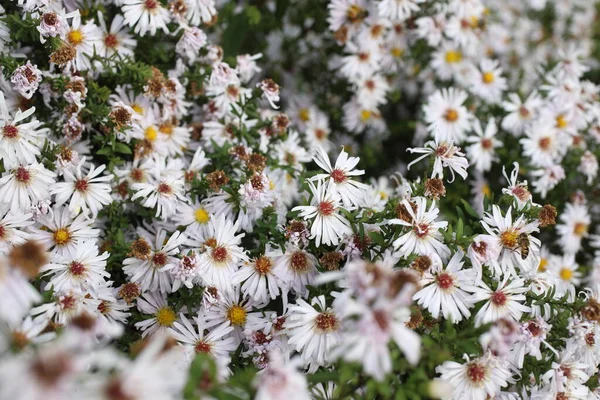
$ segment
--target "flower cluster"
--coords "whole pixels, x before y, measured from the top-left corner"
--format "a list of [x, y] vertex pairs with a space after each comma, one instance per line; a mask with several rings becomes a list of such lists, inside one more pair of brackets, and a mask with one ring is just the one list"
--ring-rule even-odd
[[264, 1], [254, 5], [212, 0], [17, 0], [0, 7], [0, 398], [24, 399], [338, 399], [600, 399], [600, 247], [598, 177], [600, 149], [600, 34], [594, 25], [600, 8], [594, 0], [443, 0], [398, 0]]

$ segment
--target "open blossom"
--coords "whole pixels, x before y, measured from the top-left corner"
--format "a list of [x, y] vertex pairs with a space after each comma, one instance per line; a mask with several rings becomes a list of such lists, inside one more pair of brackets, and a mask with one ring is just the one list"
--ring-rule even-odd
[[509, 282], [506, 277], [502, 282], [498, 283], [496, 289], [492, 289], [482, 282], [479, 283], [477, 287], [473, 288], [473, 302], [486, 301], [483, 306], [476, 315], [476, 325], [481, 325], [487, 323], [496, 321], [501, 318], [507, 318], [519, 321], [523, 313], [530, 312], [531, 308], [521, 303], [526, 299], [525, 294], [529, 289], [523, 280], [516, 279]]
[[349, 221], [338, 211], [341, 207], [340, 197], [337, 192], [331, 191], [321, 182], [315, 187], [313, 183], [309, 181], [309, 187], [312, 193], [311, 205], [307, 206], [297, 206], [292, 211], [300, 211], [300, 216], [306, 220], [312, 219], [311, 230], [311, 238], [314, 238], [318, 247], [322, 243], [328, 245], [337, 245], [344, 235], [352, 234], [352, 230]]
[[317, 174], [310, 180], [327, 181], [327, 190], [338, 194], [342, 201], [345, 208], [360, 205], [363, 199], [363, 194], [368, 186], [351, 178], [365, 174], [363, 170], [356, 170], [355, 168], [359, 161], [359, 157], [349, 157], [347, 152], [342, 150], [338, 157], [334, 166], [332, 167], [328, 155], [322, 147], [318, 147], [315, 155], [313, 159], [317, 165], [327, 172], [326, 174]]
[[416, 211], [408, 200], [403, 200], [401, 204], [407, 212], [406, 219], [399, 218], [390, 220], [389, 223], [409, 227], [409, 231], [405, 233], [395, 240], [393, 244], [403, 255], [409, 255], [414, 253], [424, 255], [431, 253], [435, 253], [444, 259], [450, 255], [448, 247], [441, 241], [442, 236], [438, 229], [446, 229], [448, 223], [445, 221], [436, 221], [439, 214], [439, 210], [433, 201], [427, 210], [427, 198], [421, 197], [412, 199], [416, 205]]
[[279, 95], [280, 87], [274, 81], [270, 79], [266, 79], [257, 84], [257, 87], [260, 88], [272, 107], [275, 109], [280, 108], [274, 103], [279, 102]]
[[462, 259], [465, 254], [457, 251], [445, 267], [443, 267], [441, 261], [433, 262], [429, 270], [424, 275], [420, 282], [423, 288], [414, 295], [413, 299], [417, 301], [419, 305], [427, 308], [434, 318], [438, 318], [441, 314], [446, 319], [452, 320], [454, 323], [459, 322], [464, 318], [468, 318], [471, 314], [469, 309], [472, 305], [471, 297], [467, 290], [476, 283], [476, 271], [463, 269], [463, 263]]
[[433, 94], [424, 108], [425, 120], [429, 124], [427, 129], [433, 133], [436, 142], [462, 142], [464, 139], [472, 118], [463, 104], [467, 98], [466, 92], [453, 88], [439, 91]]
[[0, 179], [0, 202], [9, 205], [11, 212], [29, 212], [32, 206], [49, 198], [50, 196], [49, 189], [55, 182], [54, 178], [55, 174], [45, 168], [42, 164], [35, 163], [28, 165], [21, 165], [11, 170]]
[[58, 206], [69, 202], [69, 209], [74, 216], [81, 212], [85, 214], [91, 214], [93, 218], [98, 214], [99, 210], [113, 201], [110, 195], [111, 188], [107, 182], [111, 180], [112, 176], [100, 176], [106, 167], [104, 164], [98, 167], [89, 164], [89, 170], [86, 175], [82, 170], [85, 165], [86, 158], [84, 156], [74, 170], [64, 170], [64, 182], [59, 182], [51, 189], [51, 193], [56, 195], [55, 199]]
[[408, 170], [414, 164], [432, 155], [434, 156], [433, 172], [430, 178], [436, 178], [443, 179], [444, 175], [444, 168], [449, 168], [452, 178], [450, 182], [454, 181], [455, 177], [455, 172], [459, 174], [463, 179], [467, 178], [468, 174], [466, 170], [469, 166], [469, 162], [460, 148], [455, 146], [451, 143], [445, 142], [430, 141], [425, 143], [425, 147], [411, 148], [406, 150], [412, 153], [423, 154], [407, 165]]
[[159, 28], [168, 34], [168, 29], [166, 25], [170, 18], [168, 10], [162, 6], [158, 0], [124, 0], [122, 9], [125, 21], [129, 26], [133, 27], [136, 34], [144, 36], [148, 31], [153, 37]]

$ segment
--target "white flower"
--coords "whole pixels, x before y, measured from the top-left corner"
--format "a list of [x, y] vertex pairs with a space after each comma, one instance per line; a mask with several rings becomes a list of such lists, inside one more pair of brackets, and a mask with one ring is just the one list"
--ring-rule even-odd
[[310, 206], [297, 206], [291, 211], [300, 211], [299, 216], [306, 220], [313, 219], [311, 227], [311, 239], [315, 239], [316, 246], [320, 246], [321, 243], [328, 245], [337, 245], [344, 236], [352, 234], [352, 230], [349, 221], [337, 211], [341, 208], [339, 193], [335, 191], [328, 191], [321, 181], [316, 188], [312, 182], [308, 181], [308, 185], [313, 195]]
[[284, 301], [287, 301], [287, 293], [290, 288], [298, 295], [304, 296], [307, 292], [306, 285], [312, 285], [318, 273], [316, 266], [317, 262], [316, 257], [312, 254], [293, 245], [287, 245], [286, 249], [283, 255], [275, 257], [275, 263], [274, 268], [276, 275], [285, 285], [282, 296]]
[[599, 166], [598, 161], [596, 157], [593, 153], [588, 150], [586, 150], [581, 158], [580, 164], [578, 167], [578, 171], [584, 174], [587, 178], [587, 184], [590, 186], [598, 174]]
[[410, 217], [410, 221], [399, 219], [391, 219], [388, 223], [408, 227], [411, 229], [394, 241], [393, 245], [402, 255], [407, 256], [411, 254], [416, 254], [425, 255], [431, 253], [435, 253], [444, 259], [450, 256], [450, 251], [446, 245], [441, 242], [442, 236], [439, 232], [439, 229], [446, 229], [448, 223], [445, 221], [435, 222], [439, 215], [439, 211], [434, 201], [427, 210], [427, 199], [423, 197], [418, 197], [413, 199], [416, 205], [416, 211], [408, 200], [403, 200], [401, 203]]
[[255, 385], [258, 389], [254, 400], [278, 400], [282, 399], [293, 400], [308, 400], [312, 398], [309, 393], [305, 374], [297, 370], [298, 366], [300, 360], [291, 360], [286, 363], [281, 352], [275, 350], [268, 353], [269, 363], [265, 369], [259, 372], [256, 376]]
[[473, 126], [476, 135], [467, 137], [466, 142], [473, 143], [466, 148], [467, 154], [470, 160], [469, 164], [475, 167], [475, 169], [481, 172], [485, 172], [490, 170], [492, 166], [492, 162], [498, 160], [494, 149], [501, 146], [502, 142], [495, 138], [497, 131], [497, 127], [494, 119], [492, 117], [489, 121], [484, 131], [479, 120], [475, 120]]
[[591, 218], [585, 204], [577, 204], [567, 203], [565, 208], [559, 217], [560, 221], [556, 228], [559, 235], [559, 243], [565, 253], [577, 253], [581, 247], [581, 240], [589, 235], [588, 231], [591, 224]]
[[97, 245], [92, 241], [82, 241], [77, 243], [75, 249], [68, 249], [62, 256], [55, 256], [51, 263], [42, 268], [42, 272], [47, 276], [50, 275], [49, 284], [53, 286], [54, 290], [61, 291], [67, 291], [73, 289], [79, 289], [83, 291], [87, 291], [100, 286], [105, 282], [104, 278], [110, 278], [110, 273], [105, 270], [106, 266], [106, 261], [109, 256], [108, 251], [100, 255]]
[[131, 282], [138, 283], [143, 291], [150, 290], [154, 291], [158, 290], [163, 293], [170, 293], [173, 289], [172, 281], [174, 277], [167, 271], [170, 264], [175, 264], [180, 261], [174, 256], [179, 253], [179, 246], [183, 244], [186, 240], [186, 236], [177, 231], [172, 234], [168, 240], [166, 240], [167, 232], [161, 228], [157, 233], [154, 239], [150, 233], [139, 227], [137, 231], [139, 238], [131, 244], [131, 250], [129, 254], [134, 257], [126, 258], [123, 262], [124, 267], [123, 270]]
[[143, 37], [148, 31], [153, 37], [159, 28], [165, 33], [168, 33], [167, 23], [169, 22], [170, 18], [168, 10], [164, 8], [158, 0], [123, 0], [122, 10], [125, 21], [129, 26], [134, 27], [134, 32]]
[[484, 283], [480, 281], [477, 287], [472, 287], [473, 295], [472, 299], [475, 302], [486, 300], [486, 302], [478, 312], [475, 318], [475, 325], [478, 326], [504, 318], [519, 321], [523, 313], [531, 311], [531, 308], [522, 304], [526, 299], [525, 295], [529, 290], [524, 281], [520, 279], [514, 279], [509, 284], [507, 276], [503, 281], [498, 283], [496, 290], [492, 290]]
[[271, 300], [276, 299], [280, 294], [280, 287], [283, 284], [277, 276], [276, 267], [281, 269], [281, 264], [275, 264], [275, 257], [280, 256], [282, 251], [268, 251], [264, 254], [246, 263], [232, 276], [232, 284], [237, 286], [243, 282], [241, 286], [242, 293], [246, 296], [251, 298], [259, 304], [266, 304]]
[[0, 255], [5, 253], [14, 246], [23, 244], [31, 235], [23, 229], [34, 224], [31, 213], [16, 213], [10, 212], [9, 207], [6, 205], [0, 204]]
[[329, 352], [331, 348], [340, 342], [341, 336], [340, 337], [341, 322], [339, 318], [332, 309], [327, 307], [325, 301], [325, 296], [321, 295], [312, 299], [310, 305], [302, 299], [298, 299], [295, 304], [289, 306], [289, 316], [286, 320], [285, 326], [289, 337], [288, 343], [300, 353], [305, 365], [309, 367], [309, 373], [316, 371], [319, 366], [325, 366], [330, 363]]
[[228, 321], [221, 324], [206, 333], [207, 325], [204, 313], [200, 312], [193, 320], [198, 328], [195, 328], [185, 315], [181, 314], [179, 321], [175, 321], [169, 329], [170, 333], [179, 343], [185, 350], [187, 360], [191, 363], [196, 354], [209, 354], [218, 360], [217, 365], [228, 365], [230, 361], [229, 353], [233, 352], [237, 347], [233, 337], [225, 337], [234, 329]]
[[96, 49], [97, 53], [106, 58], [110, 58], [116, 54], [120, 56], [128, 56], [133, 57], [135, 48], [137, 44], [137, 40], [130, 34], [123, 16], [119, 14], [116, 14], [110, 25], [110, 29], [107, 26], [103, 15], [99, 10], [98, 14], [98, 18], [102, 31], [102, 38], [96, 45]]
[[536, 193], [539, 193], [541, 198], [544, 199], [549, 191], [555, 188], [562, 180], [566, 178], [565, 172], [562, 166], [558, 165], [550, 165], [543, 168], [532, 171], [531, 175], [537, 179], [534, 179], [532, 184]]
[[112, 179], [112, 176], [99, 176], [107, 166], [102, 165], [97, 168], [90, 164], [90, 169], [84, 177], [82, 170], [86, 159], [84, 156], [74, 170], [68, 169], [64, 170], [64, 176], [65, 182], [56, 183], [50, 191], [55, 197], [56, 204], [61, 205], [69, 201], [69, 209], [74, 216], [82, 212], [87, 215], [91, 213], [92, 217], [96, 217], [100, 209], [104, 206], [111, 203], [112, 199], [110, 195], [111, 189], [110, 184], [106, 183]]
[[197, 59], [200, 49], [207, 44], [207, 37], [205, 33], [200, 29], [196, 27], [191, 27], [188, 29], [186, 29], [176, 45], [176, 51], [181, 57], [185, 56], [191, 64]]
[[177, 319], [177, 315], [173, 309], [169, 305], [167, 301], [166, 296], [157, 292], [147, 292], [137, 299], [137, 306], [140, 311], [145, 314], [152, 315], [152, 317], [136, 323], [134, 326], [142, 331], [142, 337], [149, 335], [153, 335], [160, 332], [166, 332], [173, 326]]
[[532, 196], [528, 189], [527, 181], [518, 182], [518, 177], [520, 169], [518, 162], [513, 162], [513, 170], [510, 177], [510, 179], [506, 173], [506, 169], [503, 165], [503, 175], [508, 182], [509, 186], [502, 189], [502, 193], [512, 196], [517, 203], [517, 209], [520, 210], [524, 208], [530, 201], [532, 205], [536, 205], [532, 201]]
[[465, 292], [475, 283], [477, 273], [474, 269], [467, 270], [463, 270], [463, 252], [459, 251], [454, 255], [445, 268], [444, 268], [439, 260], [434, 261], [429, 270], [425, 272], [420, 282], [423, 288], [412, 297], [421, 306], [427, 309], [436, 320], [440, 315], [440, 311], [445, 319], [449, 319], [454, 323], [460, 322], [463, 318], [468, 318], [471, 314], [469, 309], [472, 305], [469, 292]]
[[186, 16], [190, 23], [191, 24], [197, 26], [202, 22], [206, 23], [211, 22], [212, 19], [217, 15], [217, 11], [215, 7], [215, 0], [186, 0], [186, 4], [188, 9]]
[[466, 362], [464, 365], [453, 361], [447, 361], [436, 368], [436, 372], [440, 374], [443, 381], [451, 384], [454, 388], [451, 399], [456, 400], [477, 400], [484, 399], [488, 397], [493, 398], [499, 392], [501, 387], [504, 387], [513, 382], [510, 371], [502, 360], [495, 357], [488, 351], [482, 357], [471, 360], [465, 355]]
[[368, 186], [352, 179], [355, 176], [363, 175], [364, 171], [354, 169], [360, 160], [358, 157], [350, 157], [343, 149], [337, 159], [334, 167], [332, 167], [330, 162], [329, 157], [323, 148], [319, 146], [313, 158], [316, 164], [328, 173], [324, 174], [317, 174], [309, 179], [321, 181], [327, 180], [328, 184], [327, 189], [338, 193], [342, 201], [345, 208], [361, 205], [363, 199], [364, 193]]
[[42, 299], [39, 293], [28, 280], [29, 276], [26, 276], [24, 272], [18, 265], [9, 263], [7, 258], [0, 254], [0, 320], [13, 324], [20, 323], [25, 316], [34, 304], [40, 302]]
[[419, 8], [418, 4], [426, 2], [424, 0], [382, 0], [377, 5], [379, 14], [381, 17], [388, 18], [395, 21], [404, 21], [410, 18], [412, 14], [418, 12], [420, 8]]
[[444, 173], [443, 169], [448, 167], [453, 178], [448, 182], [453, 182], [455, 178], [455, 172], [459, 174], [464, 180], [468, 175], [466, 170], [469, 166], [468, 160], [465, 158], [465, 154], [461, 152], [459, 147], [454, 146], [450, 141], [450, 143], [443, 141], [439, 143], [436, 141], [430, 141], [425, 143], [425, 147], [409, 148], [406, 150], [412, 153], [423, 154], [408, 164], [407, 169], [416, 163], [432, 155], [435, 157], [432, 173], [431, 177], [443, 179]]
[[5, 169], [13, 168], [17, 167], [21, 164], [32, 164], [36, 162], [36, 157], [40, 155], [40, 146], [43, 144], [44, 136], [50, 132], [47, 128], [40, 128], [42, 123], [34, 118], [29, 122], [23, 122], [28, 118], [33, 115], [35, 111], [35, 107], [30, 108], [23, 113], [19, 110], [15, 113], [14, 118], [11, 119], [3, 93], [0, 91], [0, 157], [3, 161]]
[[200, 255], [199, 266], [203, 280], [210, 286], [214, 286], [221, 291], [228, 291], [232, 290], [232, 285], [231, 281], [234, 274], [239, 268], [242, 263], [248, 259], [243, 248], [240, 246], [241, 240], [245, 235], [244, 233], [235, 235], [239, 225], [229, 220], [223, 215], [219, 217], [210, 219], [208, 227], [207, 238], [204, 243], [205, 251]]
[[452, 87], [450, 88], [437, 91], [428, 98], [427, 104], [423, 108], [425, 115], [425, 120], [428, 124], [428, 130], [433, 133], [436, 142], [462, 142], [465, 138], [465, 133], [469, 129], [472, 116], [468, 112], [464, 104], [468, 96], [466, 92]]
[[91, 69], [91, 63], [90, 59], [94, 54], [96, 50], [100, 45], [102, 38], [102, 32], [98, 26], [94, 24], [92, 20], [88, 20], [83, 26], [81, 22], [81, 15], [78, 13], [73, 16], [71, 28], [66, 31], [66, 42], [70, 44], [76, 51], [76, 56], [73, 63], [76, 70], [86, 70]]
[[144, 207], [151, 208], [157, 207], [155, 216], [165, 219], [173, 215], [177, 210], [178, 205], [185, 201], [184, 192], [184, 183], [182, 179], [170, 177], [158, 177], [149, 182], [142, 182], [133, 184], [132, 187], [136, 192], [131, 199], [135, 200], [139, 198], [143, 199], [142, 204]]
[[501, 76], [502, 70], [500, 69], [498, 60], [483, 59], [478, 68], [474, 67], [472, 73], [470, 74], [471, 80], [470, 90], [478, 96], [490, 103], [499, 103], [502, 99], [502, 95], [507, 86], [506, 78]]
[[507, 130], [516, 136], [520, 136], [523, 132], [529, 128], [534, 121], [539, 109], [542, 104], [542, 100], [538, 93], [534, 90], [523, 103], [518, 94], [514, 93], [507, 94], [510, 101], [504, 101], [502, 105], [508, 114], [503, 120], [501, 125], [503, 129]]
[[29, 212], [34, 204], [42, 202], [50, 197], [49, 187], [54, 184], [54, 180], [55, 174], [44, 167], [43, 164], [34, 163], [29, 165], [21, 165], [4, 174], [0, 181], [0, 202], [9, 205], [12, 212]]

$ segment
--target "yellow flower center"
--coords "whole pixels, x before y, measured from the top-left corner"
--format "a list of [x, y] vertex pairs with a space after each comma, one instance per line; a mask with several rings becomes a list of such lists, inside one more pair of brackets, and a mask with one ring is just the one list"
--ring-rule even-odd
[[53, 234], [53, 239], [56, 245], [62, 246], [66, 244], [70, 241], [71, 237], [70, 232], [65, 228], [58, 228]]
[[382, 191], [379, 192], [380, 198], [384, 200], [388, 198], [388, 194], [386, 192]]
[[371, 117], [371, 111], [367, 110], [362, 110], [360, 116], [361, 121], [364, 122], [368, 121]]
[[556, 117], [556, 125], [558, 128], [563, 129], [567, 127], [567, 122], [564, 115], [560, 115]]
[[586, 232], [587, 234], [588, 226], [589, 225], [579, 222], [577, 222], [574, 227], [574, 231], [573, 229], [574, 234], [578, 236], [583, 236]]
[[147, 140], [152, 141], [156, 140], [158, 133], [155, 127], [151, 126], [150, 126], [146, 128], [144, 132], [144, 135]]
[[458, 118], [459, 116], [457, 111], [453, 109], [448, 109], [444, 114], [444, 118], [449, 122], [455, 122]]
[[391, 55], [396, 58], [400, 58], [403, 54], [405, 52], [401, 49], [397, 47], [393, 47], [390, 51]]
[[246, 312], [244, 308], [238, 305], [234, 305], [228, 310], [227, 315], [227, 317], [233, 326], [234, 325], [240, 326], [245, 324], [246, 320]]
[[484, 196], [489, 198], [490, 196], [491, 198], [491, 191], [490, 187], [487, 183], [482, 186], [481, 190]]
[[176, 314], [170, 307], [167, 306], [159, 308], [155, 315], [155, 316], [159, 325], [167, 327], [169, 327], [174, 323], [177, 318]]
[[544, 272], [547, 270], [548, 260], [545, 258], [541, 258], [538, 267], [538, 272]]
[[305, 108], [303, 108], [299, 110], [299, 117], [302, 121], [306, 122], [309, 120], [310, 116], [309, 110]]
[[453, 50], [446, 52], [445, 59], [448, 64], [457, 63], [461, 62], [463, 57], [461, 52], [457, 51], [451, 51]]
[[573, 271], [567, 268], [562, 268], [559, 275], [560, 275], [561, 279], [565, 281], [570, 281], [573, 276]]
[[486, 72], [482, 74], [482, 79], [485, 84], [491, 84], [495, 79], [494, 74], [491, 72]]
[[503, 246], [507, 248], [515, 248], [517, 245], [518, 236], [519, 236], [518, 232], [512, 229], [505, 231], [500, 235], [500, 240]]
[[139, 114], [143, 114], [143, 108], [137, 104], [133, 104], [131, 107], [135, 112]]
[[206, 224], [210, 219], [210, 217], [208, 213], [205, 209], [201, 208], [200, 208], [196, 210], [194, 214], [195, 218], [196, 221], [201, 224]]
[[81, 31], [77, 30], [73, 30], [69, 32], [67, 36], [68, 40], [72, 45], [76, 46], [80, 44], [83, 41], [84, 37]]

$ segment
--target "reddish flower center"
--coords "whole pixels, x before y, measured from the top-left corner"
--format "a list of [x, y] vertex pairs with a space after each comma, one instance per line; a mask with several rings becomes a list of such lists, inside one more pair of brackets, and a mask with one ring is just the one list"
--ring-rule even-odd
[[6, 234], [6, 228], [2, 225], [0, 225], [0, 239], [4, 239]]
[[6, 125], [5, 127], [4, 125], [3, 131], [4, 137], [11, 139], [15, 138], [18, 134], [18, 130], [15, 126], [11, 125]]
[[156, 9], [158, 6], [158, 1], [156, 0], [146, 0], [144, 4], [146, 9], [151, 10]]
[[587, 333], [585, 337], [586, 344], [591, 347], [595, 346], [595, 336], [593, 332], [589, 332], [591, 333]]
[[315, 325], [317, 329], [324, 333], [329, 333], [334, 331], [338, 329], [339, 323], [337, 317], [333, 313], [329, 312], [323, 312], [318, 315], [315, 320]]
[[207, 354], [211, 352], [211, 346], [210, 344], [206, 342], [201, 340], [202, 341], [198, 341], [194, 347], [194, 350], [196, 354], [203, 353], [203, 354]]
[[104, 38], [104, 42], [106, 47], [113, 48], [117, 47], [118, 43], [118, 40], [116, 35], [112, 34], [107, 34]]
[[152, 262], [157, 266], [162, 266], [166, 265], [167, 261], [167, 257], [166, 254], [162, 253], [155, 253], [152, 258]]
[[220, 262], [221, 263], [226, 261], [228, 254], [227, 249], [221, 246], [217, 247], [212, 250], [212, 257], [216, 262]]
[[542, 330], [538, 323], [534, 320], [528, 322], [527, 329], [531, 334], [531, 335], [535, 337], [539, 336], [542, 332]]
[[305, 253], [298, 251], [300, 252], [296, 252], [291, 256], [290, 265], [293, 270], [299, 273], [304, 273], [308, 271], [309, 267], [308, 261], [307, 257]]
[[520, 106], [519, 109], [519, 113], [522, 119], [523, 118], [528, 118], [530, 117], [530, 113], [528, 109], [524, 106]]
[[15, 173], [15, 179], [19, 182], [26, 184], [30, 182], [31, 176], [30, 172], [24, 167], [20, 166], [21, 167], [18, 167]]
[[160, 183], [157, 190], [158, 190], [159, 193], [167, 195], [172, 193], [172, 189], [171, 186], [165, 183]]
[[89, 185], [88, 181], [85, 179], [80, 179], [75, 182], [75, 188], [77, 191], [84, 192], [88, 189]]
[[503, 306], [507, 303], [507, 298], [505, 294], [501, 291], [497, 291], [492, 294], [491, 299], [492, 303], [497, 306]]
[[548, 137], [544, 137], [539, 140], [539, 147], [543, 150], [545, 151], [549, 149], [551, 144], [551, 139]]
[[488, 150], [492, 149], [493, 145], [493, 143], [491, 139], [487, 138], [483, 138], [482, 140], [481, 138], [481, 145], [483, 149]]
[[100, 313], [104, 315], [108, 313], [110, 310], [109, 304], [108, 302], [103, 300], [98, 306], [97, 309]]
[[474, 383], [480, 383], [484, 380], [486, 375], [486, 371], [485, 367], [477, 363], [472, 363], [468, 365], [467, 370], [467, 377]]
[[262, 275], [269, 273], [272, 267], [272, 263], [270, 259], [269, 258], [265, 256], [260, 256], [255, 262], [255, 268], [257, 272], [258, 272]]
[[325, 201], [320, 203], [318, 207], [319, 211], [319, 213], [325, 216], [328, 216], [334, 213], [335, 208], [332, 202], [328, 201]]
[[454, 282], [453, 278], [447, 273], [440, 273], [442, 274], [438, 275], [437, 280], [438, 285], [441, 289], [446, 290], [452, 287]]
[[70, 295], [65, 295], [64, 297], [59, 300], [60, 304], [62, 308], [63, 309], [67, 310], [72, 309], [75, 307], [76, 301], [75, 297]]
[[86, 270], [85, 266], [81, 263], [76, 261], [73, 261], [69, 266], [69, 271], [72, 275], [79, 276], [83, 275], [84, 274]]
[[427, 236], [428, 236], [430, 228], [428, 224], [422, 223], [420, 224], [415, 224], [414, 227], [414, 231], [418, 238], [423, 238]]
[[334, 169], [331, 173], [330, 175], [332, 179], [333, 179], [335, 183], [341, 183], [345, 181], [346, 181], [347, 177], [343, 170], [338, 169]]
[[130, 172], [130, 176], [133, 181], [138, 182], [142, 182], [143, 178], [143, 172], [141, 169], [135, 168]]

